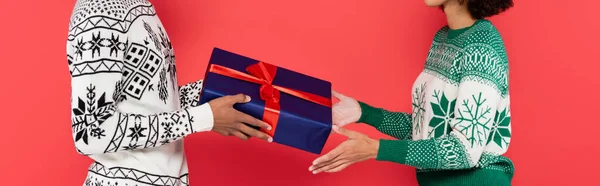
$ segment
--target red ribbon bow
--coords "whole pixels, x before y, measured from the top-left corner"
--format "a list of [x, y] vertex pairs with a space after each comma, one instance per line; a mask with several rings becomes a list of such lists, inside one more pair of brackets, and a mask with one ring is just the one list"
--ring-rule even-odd
[[273, 84], [277, 70], [276, 66], [263, 62], [259, 62], [249, 66], [246, 69], [248, 74], [229, 68], [215, 64], [211, 64], [208, 71], [210, 72], [258, 84], [261, 84], [260, 89], [260, 95], [261, 99], [265, 100], [265, 107], [262, 120], [272, 126], [272, 130], [268, 131], [262, 130], [271, 136], [274, 136], [276, 129], [280, 112], [280, 92], [282, 92], [328, 107], [332, 107], [331, 99], [310, 93], [278, 86]]

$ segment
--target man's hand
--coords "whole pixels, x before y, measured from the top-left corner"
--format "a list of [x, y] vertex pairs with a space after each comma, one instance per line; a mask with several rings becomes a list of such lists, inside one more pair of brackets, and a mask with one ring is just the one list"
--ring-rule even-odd
[[213, 131], [226, 136], [230, 136], [233, 135], [243, 140], [247, 140], [251, 137], [256, 137], [271, 142], [273, 141], [272, 137], [260, 131], [254, 129], [246, 125], [246, 124], [266, 129], [267, 130], [271, 130], [271, 126], [264, 122], [244, 113], [240, 112], [233, 108], [233, 105], [237, 103], [246, 103], [250, 101], [250, 97], [240, 94], [233, 96], [226, 96], [212, 100], [209, 104], [212, 110], [214, 121]]
[[332, 106], [333, 116], [333, 124], [342, 127], [348, 124], [357, 122], [360, 118], [362, 113], [361, 114], [361, 109], [358, 101], [350, 97], [341, 94], [334, 91], [331, 92], [333, 96], [340, 100], [339, 102]]
[[341, 144], [333, 150], [326, 154], [318, 158], [314, 161], [312, 166], [309, 167], [309, 171], [311, 171], [315, 174], [323, 172], [331, 173], [340, 171], [352, 164], [358, 162], [370, 159], [373, 159], [377, 157], [379, 146], [379, 141], [372, 139], [365, 135], [360, 133], [335, 126], [332, 128], [338, 133], [347, 136], [349, 139]]

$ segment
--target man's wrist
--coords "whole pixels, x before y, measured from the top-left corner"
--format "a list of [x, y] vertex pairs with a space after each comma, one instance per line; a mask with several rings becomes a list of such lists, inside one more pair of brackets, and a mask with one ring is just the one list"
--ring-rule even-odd
[[207, 103], [195, 107], [191, 107], [187, 110], [190, 115], [191, 118], [189, 118], [191, 122], [193, 132], [199, 132], [210, 131], [213, 129], [214, 123], [214, 119], [212, 107]]

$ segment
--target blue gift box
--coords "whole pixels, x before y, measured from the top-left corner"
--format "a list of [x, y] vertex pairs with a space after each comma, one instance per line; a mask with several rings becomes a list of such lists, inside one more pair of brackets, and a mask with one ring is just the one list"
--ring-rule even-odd
[[[332, 112], [331, 107], [306, 100], [302, 98], [282, 92], [280, 92], [279, 106], [280, 110], [278, 121], [275, 129], [273, 138], [274, 142], [306, 151], [317, 154], [320, 154], [330, 134], [332, 125]], [[212, 53], [204, 80], [203, 87], [200, 98], [200, 105], [214, 99], [228, 95], [245, 94], [252, 98], [249, 103], [237, 104], [233, 108], [259, 119], [262, 119], [265, 112], [266, 101], [262, 99], [260, 94], [261, 84], [259, 84], [227, 76], [211, 71], [211, 67], [215, 66], [219, 66], [244, 73], [248, 73], [247, 68], [252, 65], [258, 64], [260, 61], [217, 48], [215, 48]], [[326, 81], [309, 76], [280, 67], [276, 67], [276, 72], [272, 84], [277, 86], [304, 92], [322, 97], [331, 103], [331, 83]]]

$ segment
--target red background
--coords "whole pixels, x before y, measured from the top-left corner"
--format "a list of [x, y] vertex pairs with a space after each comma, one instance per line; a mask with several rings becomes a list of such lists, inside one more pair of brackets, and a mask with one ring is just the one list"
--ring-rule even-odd
[[[336, 90], [374, 105], [400, 111], [410, 111], [410, 89], [413, 81], [420, 72], [435, 31], [446, 23], [439, 9], [426, 7], [421, 0], [315, 0], [293, 1], [269, 0], [155, 0], [154, 4], [174, 44], [177, 57], [180, 84], [202, 78], [212, 47], [219, 47], [332, 81]], [[593, 181], [598, 165], [598, 132], [600, 128], [598, 117], [600, 67], [598, 53], [600, 48], [598, 2], [592, 0], [566, 1], [518, 0], [515, 7], [503, 15], [491, 18], [504, 36], [510, 60], [513, 125], [513, 137], [508, 156], [516, 163], [516, 175], [513, 183], [518, 186], [585, 185]], [[69, 17], [74, 4], [74, 0], [3, 0], [0, 9], [1, 84], [0, 175], [3, 185], [82, 185], [90, 159], [76, 154], [71, 137], [69, 111], [69, 79], [65, 49]], [[345, 185], [416, 185], [413, 169], [399, 164], [371, 161], [356, 164], [339, 173], [312, 175], [307, 169], [316, 155], [256, 140], [246, 142], [209, 133], [200, 133], [185, 139], [193, 185]], [[370, 127], [355, 125], [350, 128], [362, 131], [375, 138], [384, 137]], [[333, 134], [324, 151], [329, 151], [345, 139]]]

